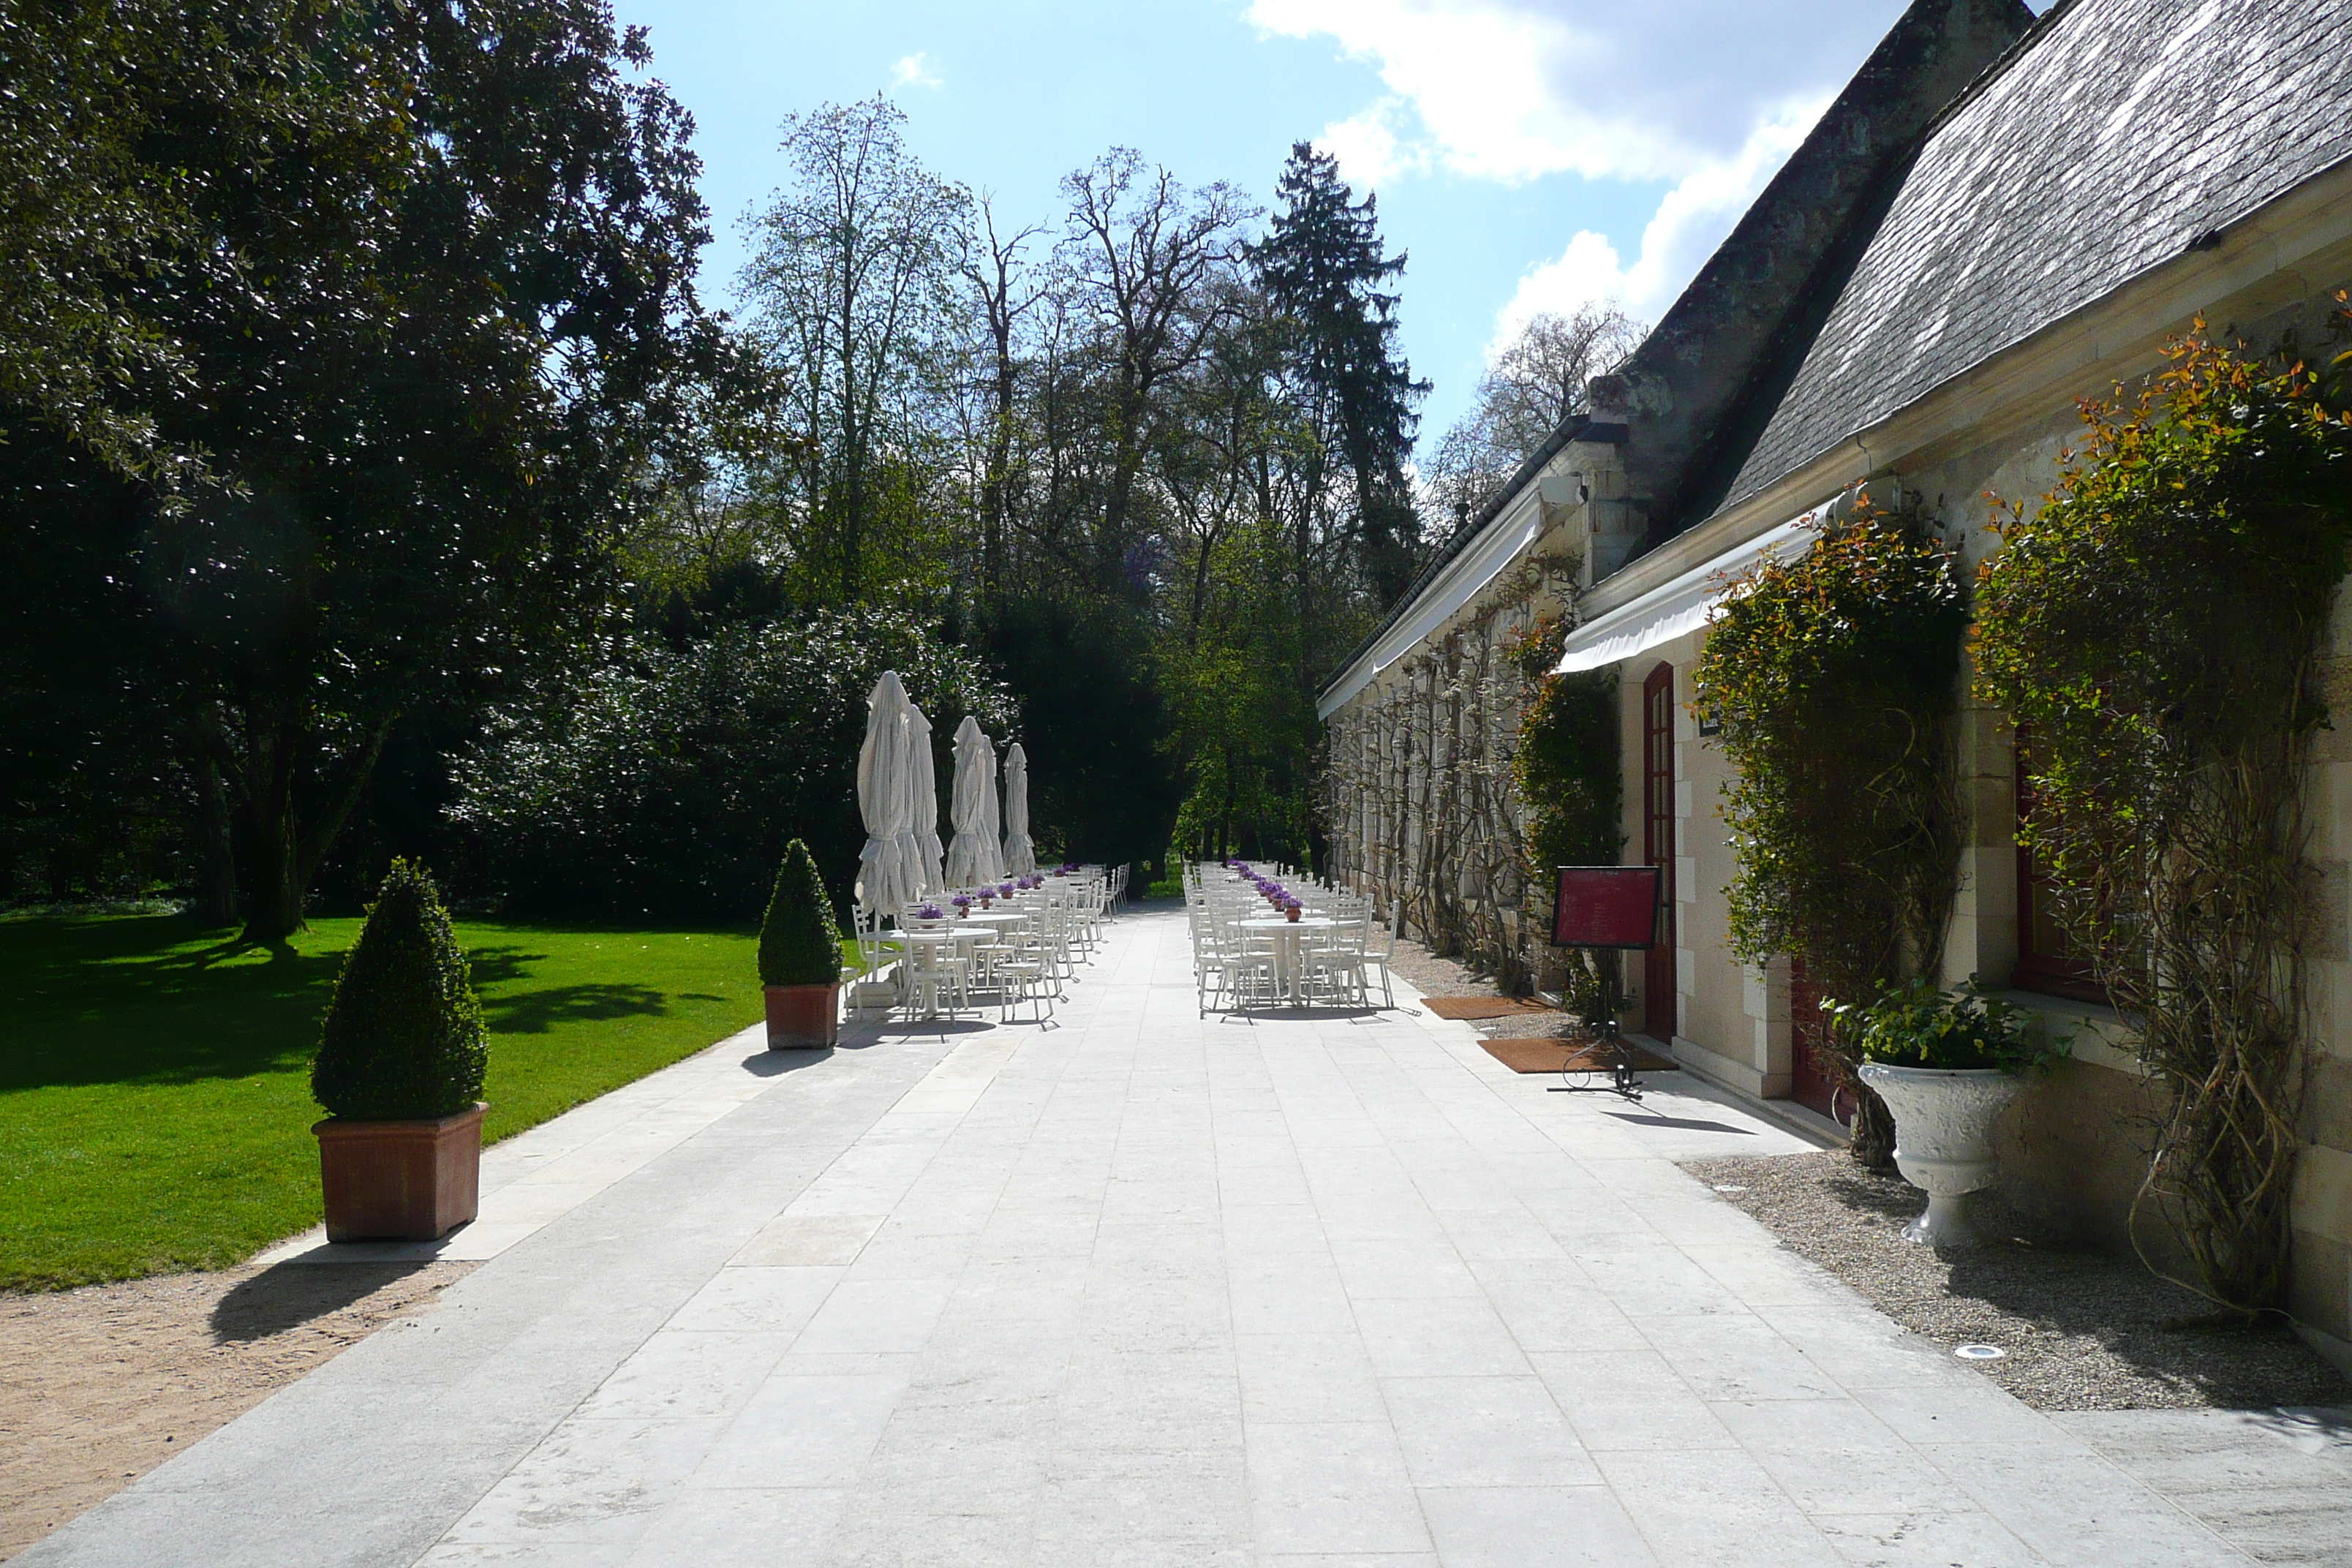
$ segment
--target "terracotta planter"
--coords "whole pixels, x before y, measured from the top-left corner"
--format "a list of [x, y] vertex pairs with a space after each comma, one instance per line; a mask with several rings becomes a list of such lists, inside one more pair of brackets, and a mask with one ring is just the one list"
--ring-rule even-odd
[[1291, 922], [1297, 922], [1301, 919], [1302, 910], [1296, 908], [1287, 908], [1285, 912], [1286, 920]]
[[768, 1043], [770, 1050], [832, 1047], [837, 1042], [839, 1019], [838, 1000], [840, 986], [836, 984], [764, 987]]
[[1906, 1238], [1944, 1247], [1972, 1246], [1977, 1240], [1962, 1203], [1967, 1194], [1991, 1184], [1998, 1174], [1992, 1131], [1999, 1115], [2023, 1086], [2021, 1078], [1995, 1069], [1929, 1069], [1864, 1062], [1856, 1075], [1884, 1099], [1895, 1122], [1895, 1163], [1907, 1182], [1929, 1193], [1928, 1209], [1905, 1229]]
[[331, 1242], [392, 1239], [430, 1242], [478, 1216], [482, 1105], [441, 1119], [402, 1121], [323, 1120], [311, 1129], [320, 1142], [326, 1230]]

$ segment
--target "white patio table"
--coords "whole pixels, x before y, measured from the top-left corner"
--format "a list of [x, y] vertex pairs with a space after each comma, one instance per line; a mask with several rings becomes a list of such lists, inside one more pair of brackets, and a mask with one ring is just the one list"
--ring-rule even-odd
[[1250, 919], [1235, 922], [1239, 930], [1255, 933], [1270, 933], [1275, 937], [1276, 973], [1293, 1005], [1304, 1005], [1304, 964], [1301, 953], [1301, 938], [1305, 932], [1335, 929], [1340, 922], [1325, 917], [1305, 916], [1295, 921], [1282, 917]]

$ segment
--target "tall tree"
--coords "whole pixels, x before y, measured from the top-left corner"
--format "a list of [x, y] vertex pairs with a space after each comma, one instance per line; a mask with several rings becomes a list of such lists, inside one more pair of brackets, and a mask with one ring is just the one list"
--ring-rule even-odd
[[856, 106], [829, 105], [786, 121], [783, 146], [795, 177], [758, 219], [759, 249], [745, 276], [760, 327], [793, 374], [793, 402], [803, 438], [787, 465], [795, 483], [780, 503], [793, 510], [803, 542], [803, 573], [811, 588], [844, 604], [859, 602], [905, 558], [898, 547], [916, 521], [908, 504], [936, 409], [935, 358], [953, 309], [955, 271], [971, 203], [962, 188], [929, 174], [904, 146], [904, 112], [879, 96]]
[[1134, 552], [1145, 542], [1138, 507], [1152, 446], [1163, 434], [1164, 394], [1173, 381], [1204, 363], [1233, 318], [1232, 264], [1239, 252], [1240, 226], [1252, 214], [1239, 192], [1221, 183], [1191, 193], [1164, 168], [1149, 167], [1134, 150], [1116, 149], [1062, 182], [1069, 207], [1069, 233], [1063, 250], [1075, 305], [1090, 320], [1105, 374], [1090, 437], [1098, 444], [1102, 475], [1093, 502], [1093, 565], [1097, 586], [1135, 592], [1141, 587]]
[[984, 389], [979, 473], [979, 516], [982, 533], [982, 596], [992, 610], [1000, 607], [1003, 598], [1015, 477], [1013, 471], [1023, 367], [1020, 334], [1027, 316], [1047, 291], [1047, 284], [1030, 276], [1023, 263], [1023, 249], [1040, 231], [1034, 226], [1000, 237], [992, 202], [982, 199], [979, 224], [960, 266], [978, 312], [976, 323], [984, 335]]
[[[194, 42], [228, 62], [164, 74], [155, 86], [157, 121], [191, 133], [138, 143], [185, 205], [176, 244], [124, 276], [139, 322], [185, 366], [175, 377], [122, 383], [121, 417], [152, 423], [160, 449], [201, 453], [215, 482], [174, 498], [150, 483], [119, 489], [110, 502], [115, 552], [81, 565], [136, 588], [120, 605], [161, 647], [141, 670], [183, 717], [204, 771], [217, 771], [234, 805], [247, 936], [274, 941], [301, 925], [304, 892], [368, 780], [392, 723], [421, 704], [478, 690], [530, 648], [561, 635], [571, 608], [600, 593], [607, 535], [671, 418], [671, 395], [702, 337], [690, 279], [703, 229], [688, 119], [658, 86], [626, 79], [649, 58], [641, 34], [617, 36], [600, 0], [287, 6], [257, 1], [214, 9]], [[58, 564], [74, 509], [38, 503], [9, 542], [12, 554]], [[37, 405], [26, 411], [46, 441], [12, 442], [0, 463], [74, 462], [80, 432]]]
[[1420, 526], [1406, 471], [1417, 420], [1414, 409], [1429, 384], [1413, 379], [1395, 343], [1397, 293], [1383, 287], [1402, 274], [1407, 258], [1386, 254], [1378, 229], [1375, 196], [1357, 202], [1339, 174], [1337, 157], [1297, 142], [1277, 184], [1278, 207], [1267, 236], [1250, 252], [1299, 379], [1317, 405], [1318, 423], [1331, 426], [1352, 487], [1350, 524], [1361, 549], [1363, 569], [1383, 606], [1402, 596], [1418, 568]]

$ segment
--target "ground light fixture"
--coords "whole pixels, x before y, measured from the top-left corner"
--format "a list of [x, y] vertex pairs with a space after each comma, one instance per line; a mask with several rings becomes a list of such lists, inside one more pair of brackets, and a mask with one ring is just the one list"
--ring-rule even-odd
[[2002, 1358], [2008, 1353], [2003, 1348], [1988, 1343], [1973, 1342], [1958, 1345], [1953, 1353], [1959, 1358], [1976, 1361], [1985, 1361]]

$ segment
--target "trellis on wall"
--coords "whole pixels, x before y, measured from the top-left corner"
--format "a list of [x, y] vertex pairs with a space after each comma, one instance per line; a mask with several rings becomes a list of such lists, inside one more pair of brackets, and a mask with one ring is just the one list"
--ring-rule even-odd
[[1524, 639], [1548, 616], [1565, 616], [1580, 563], [1572, 552], [1537, 552], [1523, 558], [1438, 635], [1376, 677], [1370, 689], [1329, 721], [1321, 794], [1335, 878], [1371, 896], [1386, 910], [1402, 904], [1406, 930], [1437, 951], [1489, 972], [1509, 991], [1548, 982], [1556, 963], [1543, 942], [1547, 911], [1537, 908], [1546, 885], [1528, 865], [1528, 813], [1516, 778], [1521, 725], [1538, 686], [1523, 662]]

